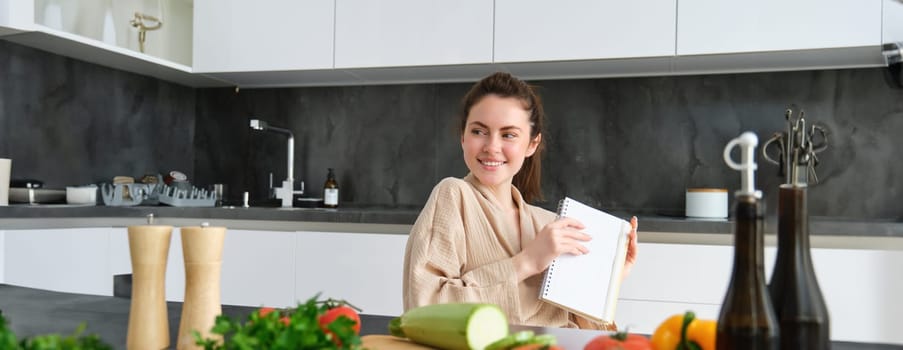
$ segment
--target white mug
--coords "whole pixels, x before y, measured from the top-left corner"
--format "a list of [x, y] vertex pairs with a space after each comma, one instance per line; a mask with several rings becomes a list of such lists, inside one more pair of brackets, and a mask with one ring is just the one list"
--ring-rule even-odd
[[9, 191], [11, 168], [11, 159], [4, 158], [0, 158], [0, 206], [7, 206], [8, 204]]

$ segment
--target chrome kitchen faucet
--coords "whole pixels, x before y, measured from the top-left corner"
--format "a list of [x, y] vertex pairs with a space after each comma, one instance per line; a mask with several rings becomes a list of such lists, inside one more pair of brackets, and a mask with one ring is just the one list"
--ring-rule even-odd
[[287, 178], [283, 181], [282, 186], [274, 189], [275, 195], [277, 198], [281, 199], [282, 207], [293, 207], [293, 194], [303, 194], [304, 190], [304, 185], [303, 181], [300, 182], [301, 186], [301, 190], [297, 191], [294, 190], [293, 166], [294, 160], [294, 134], [288, 129], [271, 126], [266, 122], [258, 119], [250, 119], [250, 129], [265, 131], [272, 131], [278, 133], [283, 134], [288, 136], [287, 155]]

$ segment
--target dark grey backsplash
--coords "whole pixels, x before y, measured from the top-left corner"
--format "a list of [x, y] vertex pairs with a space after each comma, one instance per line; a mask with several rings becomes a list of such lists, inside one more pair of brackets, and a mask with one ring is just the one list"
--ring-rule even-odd
[[463, 167], [451, 117], [459, 97], [466, 91], [467, 85], [438, 85], [421, 85], [242, 90], [238, 95], [231, 89], [205, 89], [199, 91], [196, 140], [198, 154], [196, 167], [199, 180], [227, 183], [232, 196], [246, 190], [255, 198], [265, 196], [269, 173], [273, 172], [276, 186], [286, 177], [286, 137], [280, 134], [251, 130], [247, 124], [251, 115], [266, 121], [272, 125], [292, 129], [295, 135], [295, 179], [305, 181], [306, 196], [321, 197], [328, 168], [335, 168], [342, 202], [366, 205], [411, 206], [422, 205], [436, 181], [445, 176], [464, 176]]
[[0, 40], [0, 157], [12, 158], [12, 178], [30, 178], [44, 181], [46, 187], [52, 188], [111, 181], [115, 175], [136, 176], [178, 169], [192, 174], [194, 165], [193, 141], [195, 118], [195, 89], [63, 57]]
[[[725, 187], [733, 191], [739, 187], [739, 173], [728, 169], [721, 157], [725, 143], [745, 130], [755, 131], [762, 141], [785, 128], [784, 111], [791, 103], [803, 108], [809, 120], [829, 129], [829, 148], [820, 154], [819, 183], [810, 190], [811, 215], [862, 218], [899, 218], [903, 212], [901, 200], [903, 165], [895, 160], [903, 142], [903, 91], [888, 88], [879, 69], [793, 72], [640, 78], [538, 81], [549, 119], [547, 139], [549, 147], [544, 166], [545, 207], [551, 208], [560, 196], [568, 195], [603, 208], [650, 214], [682, 215], [686, 187]], [[266, 185], [268, 172], [273, 170], [277, 183], [285, 177], [285, 137], [251, 131], [246, 124], [251, 115], [294, 130], [296, 137], [296, 178], [305, 180], [309, 196], [320, 196], [327, 166], [337, 169], [343, 201], [363, 205], [420, 206], [440, 178], [466, 174], [454, 121], [459, 101], [471, 84], [405, 85], [244, 90], [237, 94], [230, 89], [206, 89], [198, 92], [197, 169], [198, 179], [227, 182], [233, 187], [261, 191]], [[774, 213], [779, 176], [777, 167], [764, 161], [758, 153], [757, 187], [765, 191], [769, 212]]]
[[[416, 208], [422, 205], [434, 185], [443, 177], [466, 175], [455, 118], [459, 101], [471, 84], [433, 84], [265, 89], [193, 89], [64, 58], [0, 41], [0, 155], [14, 158], [13, 177], [35, 177], [57, 186], [106, 180], [114, 175], [139, 175], [152, 171], [184, 170], [198, 186], [224, 182], [233, 200], [246, 190], [255, 198], [265, 198], [269, 171], [277, 185], [285, 178], [285, 136], [250, 130], [248, 120], [253, 116], [295, 132], [295, 179], [305, 181], [307, 196], [320, 197], [328, 168], [336, 168], [343, 205], [369, 205]], [[761, 142], [785, 127], [783, 110], [792, 103], [804, 108], [809, 121], [824, 125], [830, 132], [828, 150], [820, 154], [819, 183], [810, 190], [811, 215], [868, 219], [902, 219], [903, 164], [897, 161], [903, 141], [903, 90], [893, 90], [884, 82], [881, 69], [840, 70], [635, 78], [536, 81], [545, 102], [550, 124], [545, 138], [549, 146], [544, 163], [544, 207], [551, 208], [560, 197], [568, 195], [606, 209], [649, 214], [682, 215], [686, 187], [739, 187], [739, 173], [729, 170], [721, 158], [724, 145], [745, 130], [757, 132]], [[776, 209], [777, 167], [764, 161], [758, 152], [757, 188], [764, 190], [770, 214]]]

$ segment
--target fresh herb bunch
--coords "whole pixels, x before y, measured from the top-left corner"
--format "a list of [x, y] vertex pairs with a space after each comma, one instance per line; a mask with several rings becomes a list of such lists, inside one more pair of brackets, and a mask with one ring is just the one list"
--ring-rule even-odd
[[66, 336], [55, 334], [36, 336], [32, 338], [25, 338], [18, 342], [16, 335], [8, 328], [6, 319], [0, 313], [0, 349], [21, 350], [112, 350], [111, 346], [102, 342], [96, 334], [82, 335], [87, 327], [84, 323], [80, 324], [72, 335]]
[[325, 326], [331, 335], [324, 331], [319, 318], [336, 305], [331, 301], [317, 301], [318, 295], [293, 309], [257, 311], [250, 314], [244, 323], [224, 315], [217, 316], [216, 320], [211, 332], [223, 336], [223, 341], [208, 338], [204, 339], [197, 330], [193, 334], [197, 345], [201, 345], [207, 350], [228, 350], [239, 349], [243, 350], [260, 349], [361, 349], [361, 340], [354, 328], [356, 322], [347, 317], [342, 316]]

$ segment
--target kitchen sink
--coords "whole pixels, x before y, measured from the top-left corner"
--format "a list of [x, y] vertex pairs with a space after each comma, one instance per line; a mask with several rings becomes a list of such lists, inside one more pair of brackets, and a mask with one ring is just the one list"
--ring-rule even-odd
[[[323, 207], [323, 198], [294, 196], [293, 208], [300, 209], [332, 209]], [[253, 208], [255, 207], [272, 208], [281, 208], [281, 200], [273, 198], [271, 199], [263, 199], [251, 200], [248, 205]], [[229, 201], [223, 205], [226, 206], [241, 207], [243, 203], [233, 201]], [[284, 209], [290, 209], [289, 207]]]

